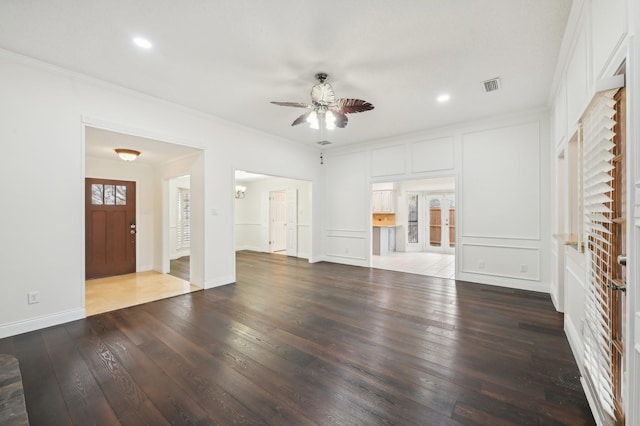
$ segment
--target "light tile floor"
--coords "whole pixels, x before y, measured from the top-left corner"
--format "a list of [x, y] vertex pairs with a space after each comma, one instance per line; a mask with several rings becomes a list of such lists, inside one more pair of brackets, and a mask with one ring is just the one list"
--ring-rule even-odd
[[142, 272], [111, 277], [87, 280], [85, 284], [85, 307], [87, 316], [136, 305], [191, 292], [200, 289], [187, 281], [165, 274], [153, 271]]
[[423, 252], [393, 252], [388, 255], [380, 256], [376, 255], [372, 255], [372, 267], [377, 268], [438, 277], [451, 279], [455, 279], [455, 255], [451, 254], [446, 254]]

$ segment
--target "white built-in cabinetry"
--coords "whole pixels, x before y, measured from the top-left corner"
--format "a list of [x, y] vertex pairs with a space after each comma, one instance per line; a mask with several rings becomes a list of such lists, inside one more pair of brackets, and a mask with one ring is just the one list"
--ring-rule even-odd
[[378, 191], [373, 191], [372, 196], [372, 209], [373, 213], [394, 213], [395, 209], [393, 201], [393, 190], [380, 190]]
[[395, 213], [395, 204], [394, 200], [395, 196], [395, 183], [391, 182], [386, 182], [382, 183], [374, 183], [372, 186], [372, 213]]

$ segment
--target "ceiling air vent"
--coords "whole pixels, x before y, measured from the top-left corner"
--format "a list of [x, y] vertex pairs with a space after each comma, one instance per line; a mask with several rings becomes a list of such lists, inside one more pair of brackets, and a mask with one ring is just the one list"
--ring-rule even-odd
[[323, 141], [319, 141], [316, 143], [322, 146], [328, 145], [332, 143], [326, 140], [321, 140]]
[[487, 80], [482, 82], [485, 92], [487, 93], [495, 91], [500, 90], [500, 78], [492, 78], [494, 79]]

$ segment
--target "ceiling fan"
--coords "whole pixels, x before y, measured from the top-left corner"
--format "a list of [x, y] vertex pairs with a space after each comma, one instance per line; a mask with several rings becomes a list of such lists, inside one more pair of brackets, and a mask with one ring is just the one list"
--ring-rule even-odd
[[314, 129], [318, 129], [323, 128], [332, 129], [336, 127], [345, 128], [348, 122], [347, 114], [368, 111], [374, 109], [374, 106], [368, 102], [358, 99], [345, 98], [335, 99], [335, 94], [331, 85], [325, 82], [328, 76], [326, 73], [316, 73], [315, 78], [319, 81], [311, 88], [311, 104], [296, 102], [282, 102], [272, 101], [271, 103], [282, 106], [305, 108], [311, 110], [299, 116], [292, 124], [294, 126], [306, 122]]

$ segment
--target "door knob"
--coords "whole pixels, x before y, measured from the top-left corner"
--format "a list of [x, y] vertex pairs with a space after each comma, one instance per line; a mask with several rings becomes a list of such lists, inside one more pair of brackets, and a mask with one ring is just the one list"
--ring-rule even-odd
[[617, 261], [619, 265], [624, 266], [628, 265], [627, 264], [627, 258], [626, 254], [624, 255], [620, 255], [617, 257]]

